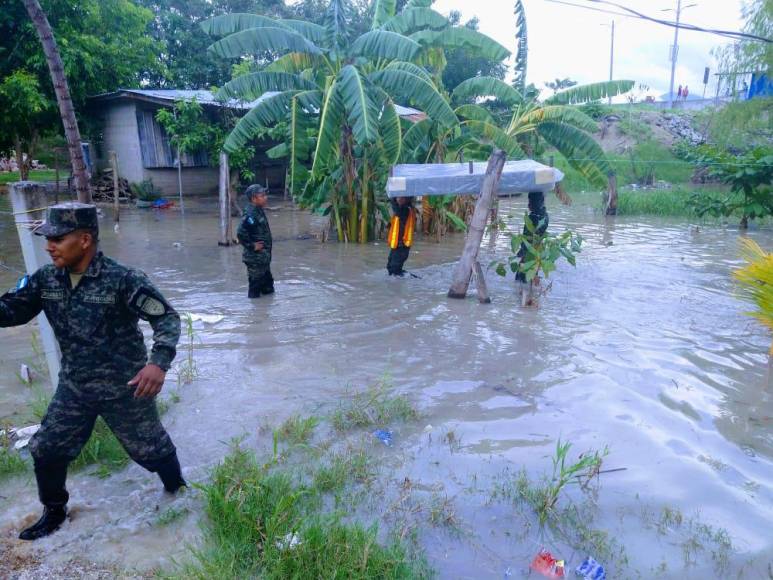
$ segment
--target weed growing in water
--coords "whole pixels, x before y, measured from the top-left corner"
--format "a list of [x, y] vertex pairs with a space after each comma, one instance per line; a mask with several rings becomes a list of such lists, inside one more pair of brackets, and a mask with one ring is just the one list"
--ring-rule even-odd
[[256, 577], [273, 579], [288, 578], [389, 578], [394, 579], [426, 577], [422, 567], [410, 558], [406, 547], [396, 539], [384, 545], [377, 541], [378, 530], [375, 525], [365, 529], [362, 525], [343, 523], [338, 513], [324, 514], [320, 513], [319, 490], [299, 482], [287, 471], [262, 468], [252, 454], [236, 447], [214, 471], [211, 483], [202, 487], [208, 521], [205, 533], [205, 545], [194, 552], [195, 563], [183, 566], [176, 576], [182, 578], [223, 578]]
[[184, 323], [186, 340], [185, 349], [186, 357], [177, 370], [178, 380], [178, 384], [189, 384], [199, 376], [198, 368], [194, 358], [195, 343], [196, 337], [195, 330], [193, 326], [193, 319], [191, 313], [186, 313], [182, 319]]
[[716, 528], [701, 521], [698, 513], [695, 517], [685, 518], [680, 510], [666, 506], [662, 510], [657, 526], [658, 532], [663, 535], [673, 532], [680, 534], [682, 538], [679, 542], [683, 553], [685, 566], [695, 565], [700, 554], [706, 552], [710, 553], [717, 572], [723, 572], [729, 564], [729, 557], [733, 550], [732, 540], [728, 532], [723, 528]]
[[376, 426], [385, 426], [395, 421], [410, 421], [418, 418], [418, 413], [410, 401], [403, 395], [395, 395], [391, 393], [391, 387], [385, 379], [366, 390], [352, 392], [342, 401], [334, 412], [331, 419], [334, 428], [338, 431], [344, 431], [359, 428], [366, 428]]
[[455, 531], [459, 531], [460, 523], [456, 516], [456, 511], [452, 500], [447, 495], [436, 492], [431, 495], [429, 504], [428, 519], [433, 526], [442, 526], [450, 528]]
[[183, 508], [178, 508], [171, 506], [160, 513], [156, 521], [158, 526], [166, 526], [187, 516], [189, 512], [188, 508], [182, 507]]
[[284, 422], [276, 431], [278, 440], [294, 445], [307, 444], [313, 435], [316, 428], [319, 424], [319, 419], [313, 416], [305, 418], [298, 415], [293, 415]]
[[344, 452], [333, 454], [330, 458], [329, 463], [317, 469], [313, 478], [313, 487], [322, 492], [339, 492], [351, 481], [368, 485], [374, 480], [377, 471], [370, 458], [363, 448], [349, 448]]

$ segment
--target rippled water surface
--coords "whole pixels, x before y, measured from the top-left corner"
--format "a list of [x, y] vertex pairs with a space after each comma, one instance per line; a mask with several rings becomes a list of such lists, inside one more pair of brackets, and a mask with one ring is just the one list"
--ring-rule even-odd
[[[488, 273], [491, 305], [446, 299], [453, 264], [464, 240], [458, 235], [441, 243], [418, 240], [407, 265], [419, 278], [391, 279], [384, 272], [387, 250], [382, 242], [361, 247], [298, 238], [309, 231], [309, 216], [286, 207], [268, 213], [276, 240], [273, 267], [277, 295], [248, 302], [239, 248], [218, 248], [216, 208], [201, 204], [185, 213], [125, 211], [117, 234], [108, 218], [103, 219], [102, 250], [120, 261], [145, 269], [179, 311], [215, 317], [196, 322], [196, 358], [201, 377], [180, 388], [171, 373], [168, 388], [182, 397], [164, 417], [190, 479], [201, 480], [226, 451], [229, 439], [242, 435], [250, 446], [268, 445], [260, 425], [275, 424], [292, 414], [325, 413], [354, 385], [366, 385], [387, 374], [397, 390], [408, 395], [423, 410], [420, 424], [398, 427], [394, 448], [372, 447], [385, 463], [381, 473], [383, 498], [362, 517], [399, 523], [406, 478], [413, 483], [419, 506], [441, 498], [454, 512], [455, 527], [425, 525], [417, 531], [432, 566], [446, 578], [496, 578], [525, 575], [530, 559], [543, 544], [557, 551], [569, 549], [549, 533], [544, 535], [497, 492], [523, 468], [534, 480], [549, 470], [557, 438], [574, 443], [572, 453], [609, 446], [604, 468], [624, 470], [601, 475], [592, 524], [626, 553], [610, 564], [619, 577], [695, 578], [767, 576], [773, 558], [773, 403], [766, 331], [743, 313], [750, 308], [735, 290], [730, 273], [738, 264], [738, 230], [651, 218], [602, 218], [586, 202], [563, 208], [550, 198], [551, 230], [576, 229], [586, 240], [576, 269], [561, 265], [539, 310], [521, 309], [512, 282]], [[163, 529], [152, 525], [164, 501], [154, 477], [134, 465], [104, 480], [81, 474], [70, 477], [74, 518], [63, 531], [35, 546], [52, 562], [75, 551], [126, 567], [148, 569], [185, 555], [184, 544], [198, 537], [197, 515]], [[15, 377], [20, 363], [32, 360], [30, 328], [0, 329], [0, 418], [24, 414], [30, 393]], [[37, 510], [34, 487], [22, 478], [1, 484], [0, 529], [6, 538]], [[8, 267], [0, 270], [0, 287], [10, 287], [22, 265], [9, 215], [0, 215], [0, 255]], [[705, 533], [725, 530], [733, 542], [725, 563]], [[485, 237], [483, 263], [506, 254], [505, 238]], [[678, 530], [659, 527], [665, 509], [681, 511], [685, 522]], [[770, 226], [749, 232], [764, 248], [773, 248]], [[503, 210], [521, 218], [525, 199], [503, 201]], [[692, 534], [703, 538], [703, 551], [688, 546]], [[587, 554], [561, 553], [576, 564]], [[583, 502], [575, 486], [567, 497]], [[190, 499], [192, 513], [200, 513], [196, 499]]]

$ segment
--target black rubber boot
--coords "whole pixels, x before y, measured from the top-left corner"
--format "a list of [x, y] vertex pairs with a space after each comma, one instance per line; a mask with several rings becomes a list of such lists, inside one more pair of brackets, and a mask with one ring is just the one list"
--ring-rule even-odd
[[19, 539], [23, 540], [32, 541], [48, 536], [60, 528], [66, 519], [67, 511], [65, 506], [44, 506], [44, 511], [42, 516], [36, 523], [22, 531], [19, 535]]
[[252, 299], [255, 298], [259, 298], [261, 294], [260, 287], [260, 279], [250, 277], [248, 280], [248, 298]]
[[36, 461], [34, 467], [38, 490], [39, 499], [44, 506], [44, 513], [37, 522], [20, 533], [19, 538], [23, 540], [35, 540], [49, 535], [58, 529], [65, 520], [67, 512], [66, 507], [69, 497], [65, 484], [66, 480], [68, 462], [64, 461], [46, 462], [40, 462]]
[[160, 463], [159, 463], [155, 470], [158, 474], [163, 484], [166, 491], [170, 493], [176, 493], [181, 487], [188, 486], [182, 475], [179, 461], [176, 452]]
[[261, 293], [265, 295], [271, 294], [275, 292], [274, 285], [274, 280], [270, 270], [264, 274], [260, 280], [260, 284], [259, 288]]

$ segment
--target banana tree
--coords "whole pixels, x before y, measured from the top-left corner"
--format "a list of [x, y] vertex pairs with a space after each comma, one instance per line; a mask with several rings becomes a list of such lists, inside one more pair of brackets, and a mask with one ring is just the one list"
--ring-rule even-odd
[[[348, 33], [348, 3], [344, 0], [330, 0], [322, 25], [297, 20], [273, 19], [253, 14], [228, 14], [205, 21], [202, 26], [207, 33], [222, 37], [209, 50], [225, 59], [274, 54], [275, 59], [261, 70], [235, 78], [219, 90], [223, 97], [259, 101], [237, 124], [225, 142], [226, 151], [248, 144], [257, 130], [287, 121], [287, 142], [273, 151], [272, 155], [287, 155], [289, 189], [303, 203], [317, 208], [327, 203], [336, 223], [339, 239], [367, 241], [374, 207], [374, 167], [396, 163], [403, 132], [394, 103], [410, 104], [421, 110], [442, 126], [451, 127], [459, 122], [452, 109], [415, 62], [425, 52], [422, 43], [398, 31], [402, 20], [396, 20], [394, 0], [375, 0], [373, 8], [373, 25], [371, 30], [352, 40]], [[405, 12], [428, 9], [411, 3]]]

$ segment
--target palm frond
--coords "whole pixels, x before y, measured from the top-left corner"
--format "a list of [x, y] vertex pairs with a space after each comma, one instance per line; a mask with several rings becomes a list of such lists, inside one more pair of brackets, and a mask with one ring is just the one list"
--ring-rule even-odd
[[499, 79], [487, 76], [481, 76], [468, 79], [459, 84], [455, 89], [453, 93], [453, 98], [462, 100], [474, 98], [492, 96], [504, 104], [509, 105], [514, 105], [523, 101], [523, 97], [516, 89]]
[[614, 80], [576, 86], [560, 92], [545, 100], [545, 104], [580, 104], [626, 93], [634, 87], [634, 81], [630, 80]]
[[421, 48], [419, 44], [413, 40], [398, 33], [382, 30], [373, 30], [365, 33], [355, 40], [349, 53], [355, 56], [364, 56], [375, 60], [382, 59], [404, 61], [409, 61], [413, 59]]
[[[742, 249], [741, 254], [746, 262], [746, 266], [733, 271], [733, 276], [740, 284], [747, 299], [755, 303], [757, 307], [756, 311], [747, 313], [756, 318], [773, 332], [773, 253], [766, 252], [753, 240], [749, 238], [741, 239]], [[773, 356], [773, 343], [769, 352]]]
[[262, 69], [267, 72], [284, 72], [296, 74], [303, 71], [319, 67], [322, 63], [322, 59], [316, 56], [304, 53], [291, 52], [278, 58]]
[[551, 105], [537, 107], [530, 111], [520, 116], [520, 123], [525, 124], [538, 124], [544, 121], [554, 121], [560, 123], [568, 123], [584, 131], [590, 132], [594, 132], [598, 130], [598, 124], [590, 117], [584, 113], [578, 108], [569, 106], [557, 105]]
[[510, 158], [522, 158], [526, 156], [517, 141], [500, 128], [494, 124], [475, 120], [463, 121], [462, 126], [467, 128], [473, 134], [480, 138], [485, 139], [491, 142], [497, 147], [505, 151]]
[[288, 129], [289, 149], [289, 166], [288, 170], [290, 181], [290, 192], [295, 194], [301, 191], [307, 180], [309, 174], [306, 164], [309, 160], [311, 149], [311, 141], [308, 135], [308, 130], [313, 126], [312, 113], [304, 105], [305, 99], [302, 97], [303, 93], [298, 93], [291, 98], [290, 109], [290, 121]]
[[316, 148], [313, 157], [312, 175], [315, 179], [320, 177], [327, 166], [329, 160], [334, 157], [341, 130], [341, 126], [345, 111], [339, 93], [338, 81], [333, 80], [325, 95], [321, 110]]
[[371, 28], [375, 30], [379, 28], [390, 19], [395, 16], [397, 2], [394, 0], [375, 0], [373, 8], [373, 19]]
[[339, 74], [339, 90], [349, 122], [351, 126], [356, 142], [362, 145], [373, 143], [378, 137], [378, 110], [372, 97], [371, 92], [366, 85], [366, 79], [361, 76], [359, 71], [354, 65], [346, 65]]
[[316, 90], [315, 84], [307, 81], [296, 75], [282, 72], [268, 72], [260, 71], [235, 78], [224, 85], [218, 92], [218, 97], [235, 98], [251, 101], [258, 98], [268, 91], [281, 92], [291, 90]]
[[491, 60], [498, 61], [504, 60], [510, 56], [510, 51], [502, 45], [491, 38], [475, 30], [462, 26], [446, 28], [438, 31], [428, 30], [421, 30], [412, 34], [411, 37], [422, 45], [429, 47], [439, 47], [445, 50], [454, 49], [464, 49], [477, 56]]
[[434, 81], [428, 72], [423, 68], [413, 63], [400, 61], [393, 61], [386, 66], [385, 69], [396, 70], [402, 70], [418, 76], [422, 78], [434, 86]]
[[430, 8], [434, 2], [434, 0], [409, 0], [407, 4], [405, 5], [404, 10], [409, 10], [415, 8]]
[[321, 49], [298, 33], [288, 29], [276, 27], [265, 27], [263, 28], [245, 30], [231, 34], [211, 45], [208, 50], [221, 57], [226, 58], [238, 58], [245, 55], [259, 55], [265, 52], [270, 52], [281, 54], [293, 52], [317, 55], [321, 54]]
[[474, 120], [493, 124], [497, 124], [489, 111], [484, 107], [474, 104], [466, 104], [455, 109], [456, 116], [462, 119]]
[[224, 143], [224, 149], [229, 152], [234, 152], [249, 143], [259, 129], [272, 126], [286, 118], [290, 101], [297, 91], [286, 91], [266, 98], [262, 100], [238, 121]]
[[306, 21], [290, 19], [282, 19], [278, 21], [281, 25], [297, 32], [315, 44], [319, 45], [324, 43], [326, 35], [326, 31], [324, 27], [314, 23]]
[[217, 36], [222, 36], [249, 29], [270, 27], [275, 28], [284, 28], [283, 24], [276, 20], [271, 18], [255, 14], [247, 13], [230, 13], [216, 16], [202, 21], [200, 25], [204, 32], [210, 35]]
[[587, 179], [598, 187], [604, 187], [607, 183], [607, 177], [611, 169], [607, 158], [604, 152], [592, 137], [579, 129], [567, 124], [549, 121], [536, 125], [535, 131], [558, 151], [562, 155], [566, 158], [567, 162]]
[[450, 26], [448, 19], [437, 12], [429, 8], [414, 8], [410, 9], [405, 9], [399, 14], [385, 22], [381, 28], [402, 34], [409, 34], [421, 30], [439, 30]]
[[514, 66], [514, 78], [513, 85], [521, 94], [525, 93], [528, 55], [528, 44], [526, 15], [522, 0], [517, 0], [515, 5], [516, 27], [516, 56]]
[[380, 129], [381, 139], [383, 146], [386, 164], [390, 166], [396, 164], [400, 158], [402, 143], [402, 132], [400, 119], [395, 108], [394, 104], [391, 100], [387, 100], [381, 115], [380, 123]]
[[424, 119], [412, 125], [404, 134], [403, 139], [403, 159], [407, 161], [415, 161], [415, 152], [420, 146], [425, 145], [429, 138], [430, 131], [432, 126], [432, 121], [429, 119]]
[[385, 90], [396, 101], [407, 102], [421, 110], [440, 124], [447, 127], [455, 126], [459, 122], [448, 103], [440, 94], [433, 85], [421, 77], [404, 70], [386, 69], [371, 74], [369, 78], [376, 84]]

